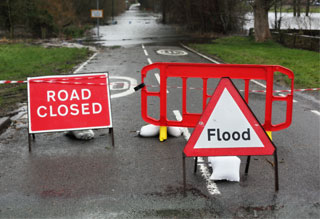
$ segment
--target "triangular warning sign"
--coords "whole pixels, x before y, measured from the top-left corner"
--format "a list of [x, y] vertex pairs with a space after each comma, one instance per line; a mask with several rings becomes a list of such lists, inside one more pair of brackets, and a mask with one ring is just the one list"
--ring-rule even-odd
[[222, 78], [219, 83], [214, 93], [205, 109], [186, 146], [184, 149], [185, 156], [227, 156], [260, 155], [272, 155], [274, 151], [275, 147], [270, 139], [257, 119], [232, 82], [229, 78]]

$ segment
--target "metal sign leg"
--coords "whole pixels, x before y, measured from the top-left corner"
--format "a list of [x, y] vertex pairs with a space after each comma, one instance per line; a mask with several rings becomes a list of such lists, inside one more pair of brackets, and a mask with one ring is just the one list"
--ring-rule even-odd
[[183, 174], [183, 194], [185, 198], [186, 196], [186, 166], [185, 162], [186, 156], [183, 152], [182, 154], [182, 158]]
[[29, 152], [33, 151], [32, 150], [31, 143], [31, 134], [28, 133], [28, 144]]
[[114, 148], [115, 143], [114, 136], [114, 132], [113, 128], [109, 128], [109, 134], [113, 135], [112, 136], [112, 145]]
[[252, 156], [248, 156], [247, 159], [245, 171], [245, 175], [248, 175], [249, 168], [251, 157]]
[[33, 142], [35, 139], [35, 134], [32, 134], [28, 133], [28, 144], [29, 152], [33, 151], [32, 150], [31, 141], [31, 135], [32, 137]]
[[278, 167], [278, 162], [277, 149], [275, 149], [274, 154], [274, 163], [275, 167], [274, 165], [275, 171], [275, 190], [276, 192], [279, 191], [279, 182]]
[[195, 157], [194, 164], [194, 173], [198, 172], [197, 171], [198, 159], [198, 158], [199, 157]]

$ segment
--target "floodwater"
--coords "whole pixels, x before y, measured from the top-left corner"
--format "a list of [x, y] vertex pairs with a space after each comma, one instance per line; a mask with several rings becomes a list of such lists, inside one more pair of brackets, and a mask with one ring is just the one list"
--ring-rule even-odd
[[[316, 30], [320, 30], [320, 13], [311, 13], [308, 17], [303, 14], [299, 17], [295, 17], [294, 18], [293, 13], [282, 13], [281, 15], [281, 29], [301, 29]], [[248, 13], [245, 18], [248, 20], [244, 27], [245, 30], [249, 30], [249, 29], [254, 27], [253, 14], [254, 13]], [[269, 12], [269, 26], [270, 28], [274, 28], [275, 14], [274, 12]], [[279, 20], [280, 18], [280, 13], [277, 13], [277, 20]]]
[[[96, 43], [103, 46], [124, 46], [157, 42], [173, 42], [188, 38], [180, 30], [178, 26], [170, 25], [165, 25], [161, 23], [161, 14], [140, 10], [140, 4], [133, 4], [129, 10], [119, 16], [117, 16], [112, 24], [106, 25], [100, 25], [99, 30], [99, 39]], [[320, 13], [313, 13], [307, 18], [303, 13], [301, 17], [293, 17], [293, 13], [282, 13], [281, 16], [282, 21], [281, 24], [281, 29], [320, 29]], [[244, 26], [244, 30], [248, 30], [254, 26], [253, 17], [253, 13], [248, 13], [245, 17], [247, 21]], [[269, 22], [270, 28], [274, 28], [275, 12], [269, 12]], [[95, 37], [97, 37], [97, 28], [94, 28]], [[280, 18], [280, 12], [276, 17]]]
[[[117, 23], [113, 24], [100, 26], [99, 31], [99, 35], [100, 37], [98, 43], [104, 46], [114, 46], [118, 45], [120, 46], [155, 42], [160, 42], [175, 41], [184, 37], [184, 36], [179, 33], [178, 28], [170, 25], [165, 25], [161, 24], [161, 15], [149, 12], [144, 12], [139, 9], [140, 4], [135, 4], [130, 7], [130, 9], [121, 15], [116, 17], [115, 21], [113, 21]], [[97, 33], [97, 28], [94, 28], [94, 32]]]

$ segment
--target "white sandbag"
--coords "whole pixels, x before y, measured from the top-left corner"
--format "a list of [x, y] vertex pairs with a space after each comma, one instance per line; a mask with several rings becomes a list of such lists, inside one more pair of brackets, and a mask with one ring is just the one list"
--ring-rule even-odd
[[177, 137], [181, 136], [182, 132], [180, 128], [178, 127], [167, 127], [168, 134], [172, 136]]
[[240, 182], [240, 165], [241, 161], [238, 157], [234, 156], [221, 156], [219, 157], [208, 157], [208, 161], [211, 163], [213, 171], [211, 176], [210, 179], [213, 180], [224, 180]]
[[142, 126], [139, 132], [139, 135], [143, 137], [153, 137], [159, 135], [160, 126], [156, 126], [152, 124], [147, 124], [149, 125]]
[[94, 138], [94, 134], [93, 130], [89, 129], [88, 130], [84, 130], [72, 131], [68, 132], [67, 135], [75, 137], [76, 139], [83, 140], [90, 140]]

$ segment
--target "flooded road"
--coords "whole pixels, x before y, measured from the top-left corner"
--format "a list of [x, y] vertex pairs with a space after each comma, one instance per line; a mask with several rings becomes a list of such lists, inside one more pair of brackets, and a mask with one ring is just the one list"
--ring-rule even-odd
[[[141, 69], [148, 64], [160, 62], [203, 63], [212, 62], [172, 42], [184, 37], [173, 26], [158, 24], [159, 16], [133, 9], [116, 18], [117, 24], [101, 27], [102, 39], [98, 42], [101, 46], [93, 56], [80, 66], [75, 72], [109, 72], [113, 124], [115, 141], [114, 148], [109, 131], [104, 129], [94, 130], [95, 138], [89, 141], [76, 140], [58, 132], [36, 134], [36, 139], [32, 141], [32, 152], [28, 152], [28, 122], [26, 116], [19, 118], [0, 137], [0, 218], [289, 218], [319, 218], [320, 207], [319, 196], [319, 130], [319, 117], [310, 111], [315, 106], [301, 98], [295, 97], [293, 125], [288, 129], [274, 134], [274, 142], [278, 147], [280, 182], [280, 191], [275, 194], [273, 185], [274, 177], [273, 165], [271, 156], [253, 156], [249, 175], [244, 175], [246, 158], [241, 156], [240, 183], [209, 180], [212, 170], [204, 163], [198, 163], [199, 171], [194, 174], [194, 161], [191, 157], [186, 160], [187, 196], [183, 196], [182, 163], [182, 151], [186, 144], [187, 128], [182, 136], [177, 137], [169, 136], [165, 142], [159, 142], [158, 136], [146, 138], [139, 137], [137, 131], [146, 124], [141, 117], [141, 94], [133, 89], [141, 80]], [[178, 120], [182, 113], [182, 78], [169, 78], [167, 82], [167, 115], [169, 120]], [[202, 111], [202, 81], [191, 77], [188, 82], [188, 111], [197, 113]], [[250, 105], [259, 118], [264, 114], [264, 96], [258, 93], [250, 96]], [[149, 72], [145, 82], [152, 91], [159, 91], [160, 83], [159, 79], [160, 68]], [[159, 98], [149, 98], [148, 111], [151, 117], [159, 117]], [[282, 121], [285, 106], [279, 104], [275, 106], [273, 113], [276, 121]], [[254, 90], [262, 89], [261, 85], [251, 83], [250, 88]], [[218, 82], [211, 80], [211, 87]]]
[[[146, 43], [159, 42], [176, 41], [185, 37], [179, 32], [179, 28], [177, 27], [166, 25], [161, 24], [161, 15], [153, 13], [141, 11], [139, 6], [141, 4], [135, 4], [130, 7], [130, 9], [115, 19], [115, 24], [100, 26], [99, 34], [100, 38], [98, 44], [105, 46], [125, 46]], [[93, 32], [97, 33], [97, 28], [95, 28]]]

